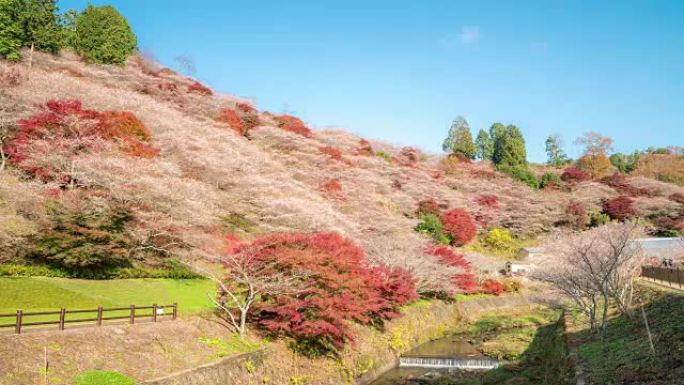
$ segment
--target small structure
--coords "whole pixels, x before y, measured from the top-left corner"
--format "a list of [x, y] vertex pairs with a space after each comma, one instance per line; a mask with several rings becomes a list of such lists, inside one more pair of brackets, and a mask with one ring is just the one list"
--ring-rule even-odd
[[531, 268], [530, 264], [522, 262], [516, 262], [508, 261], [505, 266], [505, 272], [507, 276], [516, 275], [524, 275], [530, 272]]
[[546, 250], [542, 247], [526, 247], [521, 249], [518, 253], [518, 259], [520, 260], [524, 260], [530, 258], [534, 258], [544, 256]]

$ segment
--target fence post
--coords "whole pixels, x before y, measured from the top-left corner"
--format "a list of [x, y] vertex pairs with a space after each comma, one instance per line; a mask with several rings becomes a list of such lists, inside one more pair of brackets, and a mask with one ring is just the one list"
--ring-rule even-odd
[[16, 334], [21, 334], [22, 324], [23, 314], [23, 310], [17, 310], [16, 321], [15, 326], [15, 330]]
[[157, 304], [153, 304], [152, 309], [152, 316], [153, 322], [157, 322]]
[[175, 320], [176, 320], [177, 316], [177, 303], [173, 303], [173, 310], [172, 319]]
[[130, 305], [130, 324], [134, 324], [135, 322], [135, 305]]
[[102, 322], [103, 314], [103, 307], [101, 306], [99, 306], [97, 310], [97, 326], [101, 326]]
[[64, 330], [65, 326], [65, 316], [66, 312], [65, 308], [61, 308], [60, 310], [59, 321], [59, 330]]

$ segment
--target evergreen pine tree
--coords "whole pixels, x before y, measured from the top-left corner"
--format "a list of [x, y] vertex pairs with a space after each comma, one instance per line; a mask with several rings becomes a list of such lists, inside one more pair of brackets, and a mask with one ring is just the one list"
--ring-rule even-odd
[[137, 40], [126, 19], [114, 8], [110, 6], [95, 7], [90, 4], [84, 11], [75, 18], [75, 35], [74, 48], [85, 57], [87, 61], [93, 63], [122, 65], [137, 46]]

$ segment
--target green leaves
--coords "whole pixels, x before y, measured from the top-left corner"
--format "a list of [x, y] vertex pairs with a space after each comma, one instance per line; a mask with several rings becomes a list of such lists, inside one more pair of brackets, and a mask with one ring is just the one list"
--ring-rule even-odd
[[127, 21], [117, 10], [110, 6], [95, 7], [90, 4], [83, 12], [76, 17], [75, 25], [74, 48], [85, 57], [88, 62], [93, 63], [123, 65], [128, 56], [137, 48], [137, 40]]
[[444, 141], [442, 147], [445, 152], [459, 153], [462, 154], [469, 159], [474, 159], [477, 151], [475, 144], [473, 141], [469, 125], [463, 117], [459, 116], [453, 121], [447, 137]]

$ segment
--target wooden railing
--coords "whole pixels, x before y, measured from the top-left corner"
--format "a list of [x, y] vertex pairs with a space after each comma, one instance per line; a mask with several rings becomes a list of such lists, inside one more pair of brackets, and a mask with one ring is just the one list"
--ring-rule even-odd
[[684, 269], [677, 268], [648, 266], [642, 266], [642, 277], [656, 281], [660, 281], [669, 285], [670, 286], [677, 286], [680, 288], [682, 288], [684, 284]]
[[[24, 327], [52, 325], [58, 325], [59, 330], [64, 330], [67, 324], [92, 324], [100, 326], [106, 321], [123, 320], [128, 320], [129, 324], [133, 324], [139, 319], [151, 318], [152, 322], [156, 322], [163, 317], [169, 317], [173, 320], [177, 319], [178, 308], [176, 303], [169, 305], [162, 305], [142, 306], [130, 305], [129, 307], [86, 309], [70, 310], [62, 308], [58, 311], [48, 311], [26, 312], [18, 309], [16, 313], [0, 314], [0, 330], [7, 328], [14, 328], [16, 334], [20, 334]], [[4, 323], [2, 319], [14, 318], [14, 323]], [[171, 309], [170, 313], [165, 312], [166, 309]], [[67, 317], [70, 315], [78, 315], [75, 317]], [[54, 315], [56, 319], [52, 319]]]

